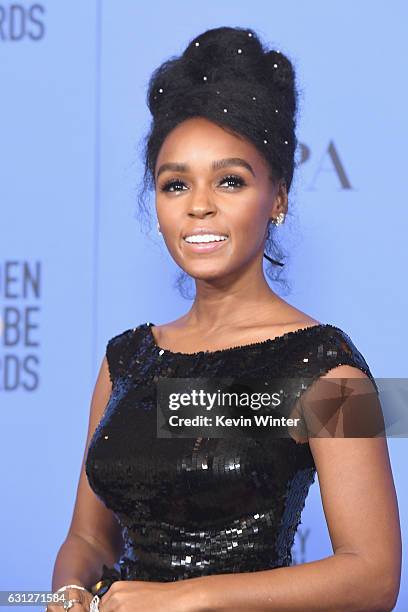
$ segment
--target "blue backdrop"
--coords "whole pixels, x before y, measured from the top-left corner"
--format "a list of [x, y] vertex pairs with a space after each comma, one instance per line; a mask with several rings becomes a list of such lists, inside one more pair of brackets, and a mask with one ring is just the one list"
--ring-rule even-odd
[[[375, 377], [406, 377], [408, 292], [402, 283], [407, 264], [406, 104], [407, 4], [402, 2], [316, 0], [312, 2], [261, 0], [226, 2], [159, 1], [142, 3], [131, 0], [51, 0], [39, 2], [0, 2], [1, 153], [0, 174], [0, 288], [1, 516], [0, 589], [50, 589], [53, 564], [71, 518], [85, 441], [91, 394], [108, 338], [148, 320], [161, 325], [184, 313], [191, 305], [172, 288], [178, 271], [153, 227], [150, 237], [141, 232], [136, 216], [136, 194], [142, 171], [140, 147], [150, 119], [145, 102], [146, 83], [153, 69], [170, 56], [181, 52], [189, 40], [208, 28], [224, 25], [252, 27], [264, 41], [286, 53], [294, 62], [301, 92], [298, 132], [301, 156], [289, 200], [294, 217], [279, 230], [292, 259], [287, 271], [293, 290], [281, 296], [320, 321], [337, 325], [348, 333], [367, 360]], [[316, 480], [310, 491], [293, 551], [296, 563], [318, 559], [332, 553]], [[408, 497], [406, 483], [407, 439], [389, 439], [389, 446], [405, 541], [407, 536]], [[404, 571], [397, 610], [408, 610], [408, 577]]]

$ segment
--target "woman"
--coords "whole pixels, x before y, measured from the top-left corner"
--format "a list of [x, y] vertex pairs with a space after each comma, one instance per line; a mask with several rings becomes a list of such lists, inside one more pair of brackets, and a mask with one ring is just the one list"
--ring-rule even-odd
[[[195, 281], [196, 293], [193, 305], [185, 315], [163, 326], [145, 322], [110, 339], [92, 397], [87, 443], [71, 526], [56, 559], [52, 588], [73, 584], [86, 589], [68, 588], [75, 609], [87, 608], [94, 593], [99, 595], [99, 609], [108, 612], [121, 608], [136, 612], [225, 610], [392, 610], [399, 590], [401, 549], [398, 509], [385, 437], [341, 437], [360, 411], [361, 397], [368, 397], [369, 418], [378, 416], [377, 387], [365, 360], [346, 333], [334, 325], [324, 324], [289, 304], [272, 291], [263, 274], [263, 254], [274, 267], [282, 263], [263, 252], [277, 250], [276, 231], [288, 213], [288, 195], [295, 167], [297, 94], [293, 66], [285, 54], [264, 48], [253, 30], [224, 27], [207, 31], [190, 42], [183, 54], [164, 63], [152, 76], [147, 97], [153, 120], [146, 144], [146, 182], [155, 188], [159, 230], [174, 261]], [[156, 436], [156, 384], [160, 378], [245, 377], [295, 379], [295, 397], [291, 394], [290, 413], [303, 417], [309, 429], [306, 438], [300, 429], [285, 437], [188, 438], [166, 439]], [[334, 555], [293, 567], [291, 550], [308, 491], [317, 473]], [[369, 395], [356, 394], [363, 384]]]

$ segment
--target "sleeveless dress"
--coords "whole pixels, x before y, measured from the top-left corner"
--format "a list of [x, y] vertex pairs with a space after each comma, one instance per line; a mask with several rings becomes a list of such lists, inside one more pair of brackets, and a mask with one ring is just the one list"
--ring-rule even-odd
[[[111, 396], [91, 440], [85, 462], [86, 475], [93, 491], [115, 515], [122, 529], [124, 548], [118, 564], [111, 568], [104, 567], [101, 579], [122, 580], [172, 581], [211, 574], [257, 571], [292, 565], [291, 550], [309, 489], [315, 479], [316, 467], [308, 442], [300, 444], [291, 437], [274, 439], [233, 438], [163, 439], [156, 435], [156, 384], [159, 377], [191, 378], [232, 376], [271, 377], [292, 377], [312, 384], [331, 369], [343, 364], [353, 366], [364, 372], [377, 391], [376, 383], [364, 358], [344, 331], [332, 324], [320, 324], [286, 333], [275, 338], [220, 350], [191, 353], [172, 352], [158, 347], [151, 329], [152, 323], [142, 323], [111, 338], [107, 344], [106, 353], [112, 385]], [[299, 383], [298, 397], [303, 394], [305, 386]]]

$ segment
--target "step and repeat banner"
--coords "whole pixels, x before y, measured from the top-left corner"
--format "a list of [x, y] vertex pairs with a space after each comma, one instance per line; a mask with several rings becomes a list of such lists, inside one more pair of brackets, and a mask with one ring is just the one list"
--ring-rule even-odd
[[[143, 230], [138, 214], [138, 195], [143, 171], [142, 142], [151, 121], [145, 99], [148, 80], [153, 70], [166, 59], [181, 52], [189, 41], [206, 29], [223, 25], [252, 27], [266, 44], [285, 52], [294, 64], [301, 94], [298, 125], [299, 161], [289, 198], [291, 221], [278, 230], [290, 259], [286, 272], [291, 288], [273, 287], [284, 299], [320, 321], [331, 323], [346, 331], [367, 360], [374, 377], [407, 377], [406, 359], [408, 298], [405, 284], [407, 257], [406, 233], [407, 221], [406, 144], [408, 134], [405, 101], [408, 88], [402, 59], [408, 52], [405, 28], [408, 12], [405, 2], [280, 2], [261, 0], [195, 4], [187, 1], [142, 3], [131, 0], [45, 0], [41, 2], [0, 2], [0, 210], [0, 424], [1, 516], [0, 589], [50, 589], [54, 560], [70, 524], [85, 442], [91, 396], [108, 338], [144, 322], [165, 323], [182, 315], [192, 303], [173, 286], [179, 273], [156, 230], [153, 193], [150, 201], [153, 222], [150, 234]], [[332, 552], [317, 480], [310, 489], [293, 549], [294, 564], [327, 557]], [[388, 440], [405, 539], [407, 534], [408, 498], [406, 483], [407, 438]], [[397, 610], [408, 609], [408, 576], [404, 572]]]

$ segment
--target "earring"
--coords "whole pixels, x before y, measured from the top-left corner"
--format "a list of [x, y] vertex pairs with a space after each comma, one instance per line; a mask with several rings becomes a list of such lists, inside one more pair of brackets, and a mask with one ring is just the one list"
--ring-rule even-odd
[[282, 212], [274, 219], [272, 219], [272, 221], [276, 226], [280, 225], [284, 222], [285, 216], [286, 215]]
[[157, 226], [157, 231], [160, 235], [161, 231], [160, 226], [158, 221]]

